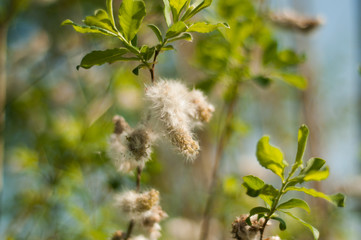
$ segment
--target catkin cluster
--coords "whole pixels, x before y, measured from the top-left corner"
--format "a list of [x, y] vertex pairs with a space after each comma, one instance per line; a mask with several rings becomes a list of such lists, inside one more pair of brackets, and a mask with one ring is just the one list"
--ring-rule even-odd
[[232, 230], [233, 238], [239, 240], [254, 240], [259, 239], [260, 235], [260, 230], [262, 227], [264, 223], [264, 219], [262, 218], [259, 220], [257, 220], [257, 215], [252, 216], [250, 219], [252, 226], [248, 225], [246, 221], [249, 215], [246, 214], [236, 218], [232, 224]]
[[158, 239], [161, 235], [161, 227], [158, 223], [168, 215], [164, 212], [159, 204], [159, 192], [153, 189], [147, 192], [139, 193], [132, 191], [127, 191], [115, 196], [115, 202], [116, 206], [120, 208], [124, 214], [141, 226], [146, 230], [149, 236], [149, 240], [154, 240]]
[[130, 127], [123, 117], [119, 116], [115, 116], [113, 120], [115, 126], [114, 131], [109, 140], [108, 154], [120, 172], [128, 172], [138, 167], [144, 168], [145, 163], [150, 159], [151, 147], [157, 138], [162, 137], [168, 140], [181, 153], [189, 160], [193, 160], [199, 152], [200, 148], [197, 140], [192, 130], [211, 119], [214, 108], [207, 100], [204, 94], [198, 90], [188, 90], [185, 85], [178, 81], [172, 80], [160, 80], [152, 85], [147, 87], [145, 95], [148, 111], [145, 122], [134, 129]]
[[[129, 125], [123, 117], [117, 116], [113, 117], [114, 127], [114, 132], [110, 137], [107, 153], [117, 168], [121, 172], [129, 172], [137, 168], [139, 173], [149, 159], [152, 151], [151, 147], [160, 136], [166, 139], [181, 153], [188, 159], [193, 160], [197, 155], [200, 149], [199, 144], [194, 135], [193, 131], [195, 127], [199, 126], [204, 122], [209, 122], [215, 107], [208, 103], [206, 98], [202, 92], [198, 90], [188, 90], [185, 85], [178, 81], [172, 80], [161, 80], [146, 88], [145, 99], [147, 105], [147, 110], [144, 122], [133, 129]], [[161, 235], [160, 233], [161, 227], [158, 223], [167, 216], [159, 204], [159, 192], [153, 189], [149, 191], [141, 193], [134, 191], [126, 191], [115, 196], [115, 205], [132, 221], [146, 230], [148, 237], [141, 235], [130, 238], [127, 234], [119, 231], [113, 235], [112, 240], [157, 240]]]
[[215, 108], [207, 102], [206, 98], [202, 92], [198, 90], [189, 90], [181, 82], [172, 80], [160, 80], [155, 84], [147, 88], [145, 96], [146, 101], [148, 104], [149, 118], [149, 123], [155, 130], [157, 132], [168, 139], [187, 159], [193, 160], [197, 155], [200, 149], [199, 144], [194, 135], [193, 130], [194, 128], [204, 122], [208, 122], [210, 119]]
[[[245, 214], [238, 217], [236, 218], [232, 224], [232, 228], [231, 233], [233, 234], [233, 238], [239, 240], [256, 240], [260, 239], [260, 231], [265, 223], [265, 219], [263, 218], [258, 219], [258, 215], [254, 215], [250, 217], [251, 226], [247, 224], [246, 220], [249, 216], [249, 214]], [[282, 240], [277, 236], [273, 236], [269, 238], [264, 239], [267, 240]], [[268, 221], [267, 226], [269, 223]]]
[[108, 150], [108, 155], [113, 161], [118, 170], [122, 172], [128, 172], [138, 167], [143, 168], [145, 164], [150, 158], [151, 151], [151, 147], [154, 137], [150, 129], [148, 129], [143, 125], [139, 125], [137, 128], [133, 129], [130, 127], [123, 117], [119, 116], [114, 116], [113, 121], [115, 126], [114, 129], [114, 133], [110, 136]]

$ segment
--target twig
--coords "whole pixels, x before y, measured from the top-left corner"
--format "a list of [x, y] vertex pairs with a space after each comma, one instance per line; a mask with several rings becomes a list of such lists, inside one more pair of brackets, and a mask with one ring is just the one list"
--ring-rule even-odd
[[[156, 50], [155, 53], [153, 61], [152, 66], [149, 70], [151, 75], [151, 80], [153, 84], [154, 82], [154, 76], [156, 60], [158, 56], [160, 51]], [[136, 191], [139, 192], [140, 190], [140, 183], [141, 179], [142, 169], [139, 165], [137, 168], [136, 186]], [[132, 233], [135, 223], [133, 219], [129, 222], [129, 223], [126, 235], [125, 236], [124, 240], [128, 240]]]
[[124, 240], [130, 239], [129, 238], [130, 236], [134, 227], [135, 222], [133, 221], [135, 220], [131, 220], [129, 223], [126, 235], [125, 234]]
[[136, 187], [136, 191], [139, 192], [140, 190], [140, 183], [142, 171], [142, 168], [138, 166], [137, 169], [137, 174]]
[[260, 240], [264, 239], [263, 238], [264, 231], [267, 224], [269, 220], [269, 218], [266, 218], [265, 221], [260, 230]]
[[151, 76], [151, 80], [153, 84], [155, 80], [155, 66], [157, 58], [160, 52], [159, 50], [156, 50], [154, 56], [153, 62], [151, 68], [149, 69]]

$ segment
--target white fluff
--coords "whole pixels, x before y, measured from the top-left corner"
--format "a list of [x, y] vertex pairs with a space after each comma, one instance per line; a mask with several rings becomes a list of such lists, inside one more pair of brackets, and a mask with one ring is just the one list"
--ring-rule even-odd
[[129, 151], [127, 137], [130, 135], [124, 131], [122, 134], [112, 134], [110, 137], [108, 145], [107, 153], [110, 158], [113, 162], [117, 169], [121, 172], [128, 172], [132, 170], [138, 166], [138, 162], [135, 159], [134, 155]]
[[189, 92], [187, 88], [181, 82], [173, 80], [160, 80], [153, 85], [147, 88], [145, 96], [150, 108], [151, 114], [151, 119], [155, 120], [156, 126], [160, 128], [159, 130], [167, 132], [166, 128], [189, 128], [191, 121], [191, 116], [195, 114], [196, 110], [195, 106], [189, 100]]
[[150, 240], [142, 235], [139, 235], [133, 238], [130, 239], [132, 240]]
[[179, 151], [189, 159], [194, 159], [199, 151], [199, 145], [192, 132], [194, 117], [197, 113], [197, 106], [192, 101], [191, 94], [185, 86], [181, 82], [173, 80], [160, 80], [153, 85], [148, 87], [146, 91], [145, 98], [149, 106], [149, 115], [150, 119], [149, 126], [166, 136], [174, 146], [178, 148]]
[[[114, 164], [120, 172], [129, 172], [133, 170], [138, 166], [143, 168], [145, 164], [150, 158], [152, 152], [151, 145], [155, 138], [154, 134], [149, 130], [142, 125], [132, 131], [124, 131], [120, 134], [112, 134], [109, 139], [107, 153], [110, 158]], [[145, 135], [147, 139], [141, 139], [144, 138]]]

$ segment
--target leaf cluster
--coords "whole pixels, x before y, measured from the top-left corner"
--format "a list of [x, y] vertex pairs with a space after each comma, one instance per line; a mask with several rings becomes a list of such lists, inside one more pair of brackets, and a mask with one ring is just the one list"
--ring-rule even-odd
[[101, 9], [96, 10], [93, 16], [87, 16], [83, 21], [85, 25], [79, 25], [68, 19], [63, 22], [62, 25], [71, 25], [77, 32], [84, 33], [95, 33], [118, 38], [121, 42], [123, 47], [98, 51], [94, 51], [88, 54], [82, 59], [80, 64], [77, 68], [81, 67], [87, 69], [95, 65], [101, 65], [105, 63], [112, 63], [118, 61], [138, 61], [139, 65], [133, 70], [134, 74], [138, 75], [139, 69], [144, 68], [149, 69], [152, 75], [152, 81], [154, 76], [154, 67], [158, 54], [162, 52], [175, 49], [171, 43], [181, 40], [192, 41], [192, 32], [207, 33], [215, 30], [221, 26], [229, 27], [227, 24], [212, 24], [205, 22], [191, 22], [190, 19], [202, 10], [210, 6], [213, 0], [205, 0], [199, 3], [191, 4], [191, 0], [163, 0], [164, 4], [164, 17], [167, 24], [167, 28], [163, 33], [158, 26], [151, 24], [147, 25], [152, 31], [159, 42], [153, 46], [144, 45], [138, 46], [137, 42], [139, 30], [146, 15], [146, 8], [143, 0], [123, 0], [118, 11], [118, 22], [115, 20], [112, 0], [106, 0], [107, 10]]
[[255, 2], [250, 0], [235, 0], [233, 1], [219, 1], [217, 8], [218, 14], [229, 24], [230, 28], [228, 31], [217, 32], [213, 34], [212, 38], [205, 38], [200, 41], [197, 47], [197, 57], [198, 63], [202, 69], [207, 69], [210, 77], [202, 85], [208, 86], [215, 83], [216, 81], [231, 77], [235, 81], [242, 82], [246, 81], [255, 83], [262, 87], [269, 87], [273, 82], [282, 81], [296, 88], [303, 89], [307, 88], [307, 80], [303, 77], [297, 74], [297, 66], [305, 60], [305, 55], [297, 53], [294, 49], [281, 47], [278, 39], [274, 36], [272, 27], [268, 23], [267, 13], [260, 10]]
[[339, 207], [344, 207], [345, 196], [339, 193], [334, 195], [327, 195], [314, 189], [297, 186], [305, 182], [325, 180], [329, 175], [329, 169], [325, 164], [325, 160], [318, 158], [310, 158], [304, 166], [303, 157], [306, 146], [309, 131], [306, 125], [302, 125], [299, 129], [298, 134], [298, 146], [295, 160], [287, 177], [285, 174], [285, 169], [289, 164], [284, 158], [280, 149], [269, 144], [269, 137], [265, 136], [260, 139], [257, 145], [257, 149], [256, 154], [259, 164], [266, 169], [270, 170], [282, 180], [282, 185], [280, 189], [266, 183], [259, 178], [251, 175], [243, 177], [243, 185], [246, 189], [248, 195], [252, 197], [260, 197], [266, 203], [265, 207], [261, 206], [250, 209], [250, 217], [258, 213], [258, 217], [263, 217], [267, 220], [272, 219], [280, 221], [279, 230], [286, 230], [286, 222], [276, 214], [279, 211], [284, 213], [295, 219], [311, 230], [315, 239], [319, 239], [319, 233], [317, 229], [303, 220], [293, 215], [289, 210], [295, 208], [301, 208], [309, 213], [310, 209], [308, 205], [304, 200], [296, 198], [292, 198], [286, 201], [281, 202], [282, 197], [291, 191], [296, 191], [305, 193], [314, 197], [322, 198]]

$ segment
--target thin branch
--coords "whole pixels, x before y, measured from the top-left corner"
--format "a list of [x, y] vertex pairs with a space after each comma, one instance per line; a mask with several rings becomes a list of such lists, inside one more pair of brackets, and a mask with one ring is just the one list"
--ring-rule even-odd
[[269, 218], [266, 218], [264, 223], [260, 230], [260, 240], [264, 239], [263, 238], [264, 231], [267, 224], [269, 220]]
[[151, 78], [152, 83], [154, 83], [155, 79], [155, 66], [157, 58], [160, 52], [160, 50], [156, 50], [154, 56], [153, 62], [151, 68], [148, 70], [150, 70]]
[[131, 220], [129, 223], [126, 235], [125, 234], [124, 240], [128, 240], [130, 237], [133, 230], [135, 224], [134, 220]]
[[140, 183], [142, 171], [142, 168], [138, 166], [137, 169], [137, 174], [136, 187], [136, 191], [139, 192], [140, 190]]

